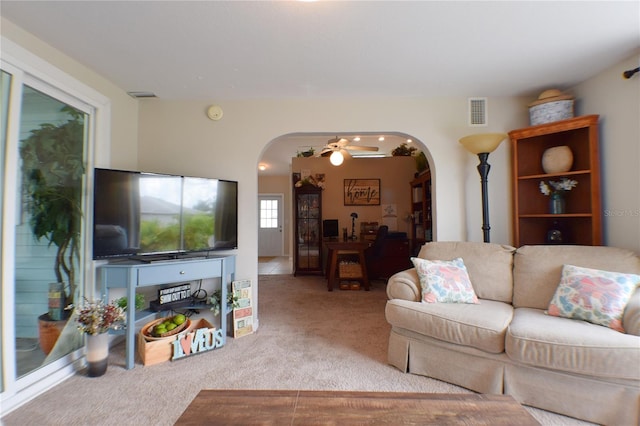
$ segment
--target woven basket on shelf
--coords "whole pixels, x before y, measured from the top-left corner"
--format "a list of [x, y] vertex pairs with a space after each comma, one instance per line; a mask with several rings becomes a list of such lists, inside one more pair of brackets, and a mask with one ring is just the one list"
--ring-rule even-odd
[[191, 322], [188, 318], [182, 324], [171, 330], [158, 336], [154, 336], [152, 333], [153, 327], [167, 320], [169, 318], [160, 318], [146, 324], [141, 330], [141, 334], [143, 335], [146, 340], [150, 341], [157, 340], [172, 336], [177, 334], [186, 329], [190, 326]]
[[362, 278], [362, 272], [361, 265], [356, 262], [340, 262], [339, 267], [339, 278]]

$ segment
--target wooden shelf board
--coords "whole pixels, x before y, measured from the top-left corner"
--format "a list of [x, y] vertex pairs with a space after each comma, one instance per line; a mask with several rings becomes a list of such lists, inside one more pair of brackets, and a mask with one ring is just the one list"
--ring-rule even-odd
[[592, 172], [589, 170], [578, 170], [576, 171], [571, 171], [562, 173], [544, 174], [538, 174], [522, 176], [518, 176], [518, 180], [539, 179], [547, 179], [557, 177], [563, 177], [567, 176], [576, 175], [590, 174]]

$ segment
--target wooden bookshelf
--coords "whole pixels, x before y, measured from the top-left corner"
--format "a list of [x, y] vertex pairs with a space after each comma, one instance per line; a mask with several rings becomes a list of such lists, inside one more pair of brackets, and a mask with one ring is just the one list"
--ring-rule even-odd
[[[551, 229], [560, 228], [563, 233], [563, 244], [592, 245], [602, 245], [601, 208], [598, 127], [598, 115], [589, 115], [520, 129], [509, 132], [512, 147], [514, 232], [514, 246], [541, 244], [547, 244], [547, 232]], [[577, 181], [578, 185], [566, 194], [566, 212], [562, 214], [549, 214], [549, 197], [541, 193], [539, 187], [540, 181], [559, 180], [564, 177]], [[562, 173], [544, 173], [541, 161], [544, 151], [550, 147], [568, 145], [573, 153], [573, 165], [569, 171]]]

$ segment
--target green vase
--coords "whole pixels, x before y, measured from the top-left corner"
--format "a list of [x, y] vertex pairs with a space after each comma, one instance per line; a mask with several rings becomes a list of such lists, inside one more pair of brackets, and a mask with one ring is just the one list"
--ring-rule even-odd
[[550, 214], [565, 214], [565, 203], [564, 194], [560, 192], [554, 192], [550, 194]]

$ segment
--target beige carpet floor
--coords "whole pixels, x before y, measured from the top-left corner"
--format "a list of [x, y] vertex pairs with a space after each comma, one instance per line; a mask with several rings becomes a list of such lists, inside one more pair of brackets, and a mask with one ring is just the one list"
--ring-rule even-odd
[[[172, 425], [201, 389], [279, 389], [393, 391], [444, 393], [467, 393], [465, 389], [429, 378], [403, 373], [385, 363], [389, 329], [384, 317], [386, 297], [383, 281], [374, 281], [372, 291], [327, 291], [325, 281], [320, 277], [297, 277], [276, 275], [259, 277], [259, 309], [260, 327], [257, 333], [237, 339], [229, 339], [223, 348], [175, 361], [143, 367], [138, 360], [133, 370], [124, 370], [124, 344], [120, 343], [111, 349], [107, 374], [98, 378], [89, 378], [80, 372], [42, 395], [5, 416], [2, 421], [5, 426], [42, 425]], [[526, 407], [542, 425], [584, 425], [588, 423], [540, 410]]]

